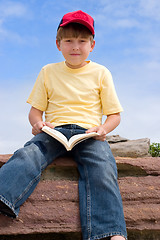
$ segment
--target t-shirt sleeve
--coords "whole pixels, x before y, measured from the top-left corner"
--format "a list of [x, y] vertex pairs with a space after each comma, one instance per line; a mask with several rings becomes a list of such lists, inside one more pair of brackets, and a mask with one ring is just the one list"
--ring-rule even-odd
[[31, 104], [31, 105], [37, 109], [42, 110], [40, 111], [45, 111], [47, 108], [48, 103], [47, 98], [47, 91], [45, 81], [45, 73], [43, 67], [39, 74], [33, 88], [31, 93], [27, 101], [27, 103]]
[[104, 115], [108, 115], [118, 113], [123, 111], [123, 109], [119, 101], [115, 88], [113, 81], [112, 76], [109, 70], [107, 69], [105, 69], [105, 72], [102, 78], [101, 85], [101, 89], [100, 93], [102, 106], [103, 113]]

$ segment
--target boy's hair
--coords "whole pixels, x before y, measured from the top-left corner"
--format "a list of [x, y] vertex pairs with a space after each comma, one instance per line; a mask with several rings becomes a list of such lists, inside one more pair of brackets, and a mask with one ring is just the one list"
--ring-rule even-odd
[[60, 43], [60, 41], [64, 38], [69, 38], [71, 37], [76, 38], [80, 37], [85, 38], [90, 38], [91, 44], [93, 41], [93, 39], [94, 37], [89, 29], [83, 25], [78, 23], [71, 23], [67, 24], [67, 25], [63, 27], [59, 27], [58, 31], [57, 32], [57, 36], [56, 38], [59, 43]]

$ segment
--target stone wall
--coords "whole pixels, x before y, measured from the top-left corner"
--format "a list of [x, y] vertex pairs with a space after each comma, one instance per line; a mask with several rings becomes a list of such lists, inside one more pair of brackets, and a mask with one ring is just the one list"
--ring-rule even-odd
[[[78, 190], [78, 173], [76, 165], [70, 158], [60, 158], [45, 170], [42, 176], [41, 181], [33, 193], [21, 207], [20, 213], [18, 219], [11, 219], [0, 214], [0, 240], [22, 240], [34, 240], [32, 239], [41, 240], [81, 240], [81, 231], [79, 213]], [[160, 240], [160, 194], [159, 190], [160, 182], [160, 158], [144, 157], [146, 158], [136, 158], [116, 157], [119, 175], [119, 179], [118, 180], [123, 201], [125, 218], [126, 220], [129, 240]], [[6, 162], [10, 155], [0, 155], [0, 165], [2, 166]]]

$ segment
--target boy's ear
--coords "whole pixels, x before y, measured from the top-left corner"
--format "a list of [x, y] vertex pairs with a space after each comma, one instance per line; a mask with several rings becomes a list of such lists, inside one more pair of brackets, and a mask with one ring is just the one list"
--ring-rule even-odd
[[60, 43], [56, 38], [56, 45], [59, 51], [61, 51], [60, 44]]
[[92, 52], [95, 46], [95, 40], [93, 40], [93, 43], [92, 41], [90, 52]]

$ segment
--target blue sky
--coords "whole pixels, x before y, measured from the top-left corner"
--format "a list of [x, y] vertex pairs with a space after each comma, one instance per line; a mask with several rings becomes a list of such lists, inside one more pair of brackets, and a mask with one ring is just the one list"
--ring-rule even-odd
[[61, 53], [56, 49], [55, 40], [57, 27], [62, 17], [65, 13], [81, 9], [92, 15], [95, 20], [96, 39], [96, 46], [89, 59], [104, 65], [111, 71], [119, 98], [124, 109], [121, 123], [117, 129], [111, 134], [118, 134], [129, 139], [150, 138], [151, 142], [160, 142], [160, 34], [160, 0], [154, 0], [72, 0], [62, 1], [50, 0], [0, 0], [0, 106], [1, 110], [0, 139], [0, 154], [11, 153], [24, 144], [28, 140], [32, 137], [31, 131], [31, 127], [28, 121], [28, 114], [30, 107], [26, 102], [38, 74], [42, 67], [49, 63], [63, 61]]

